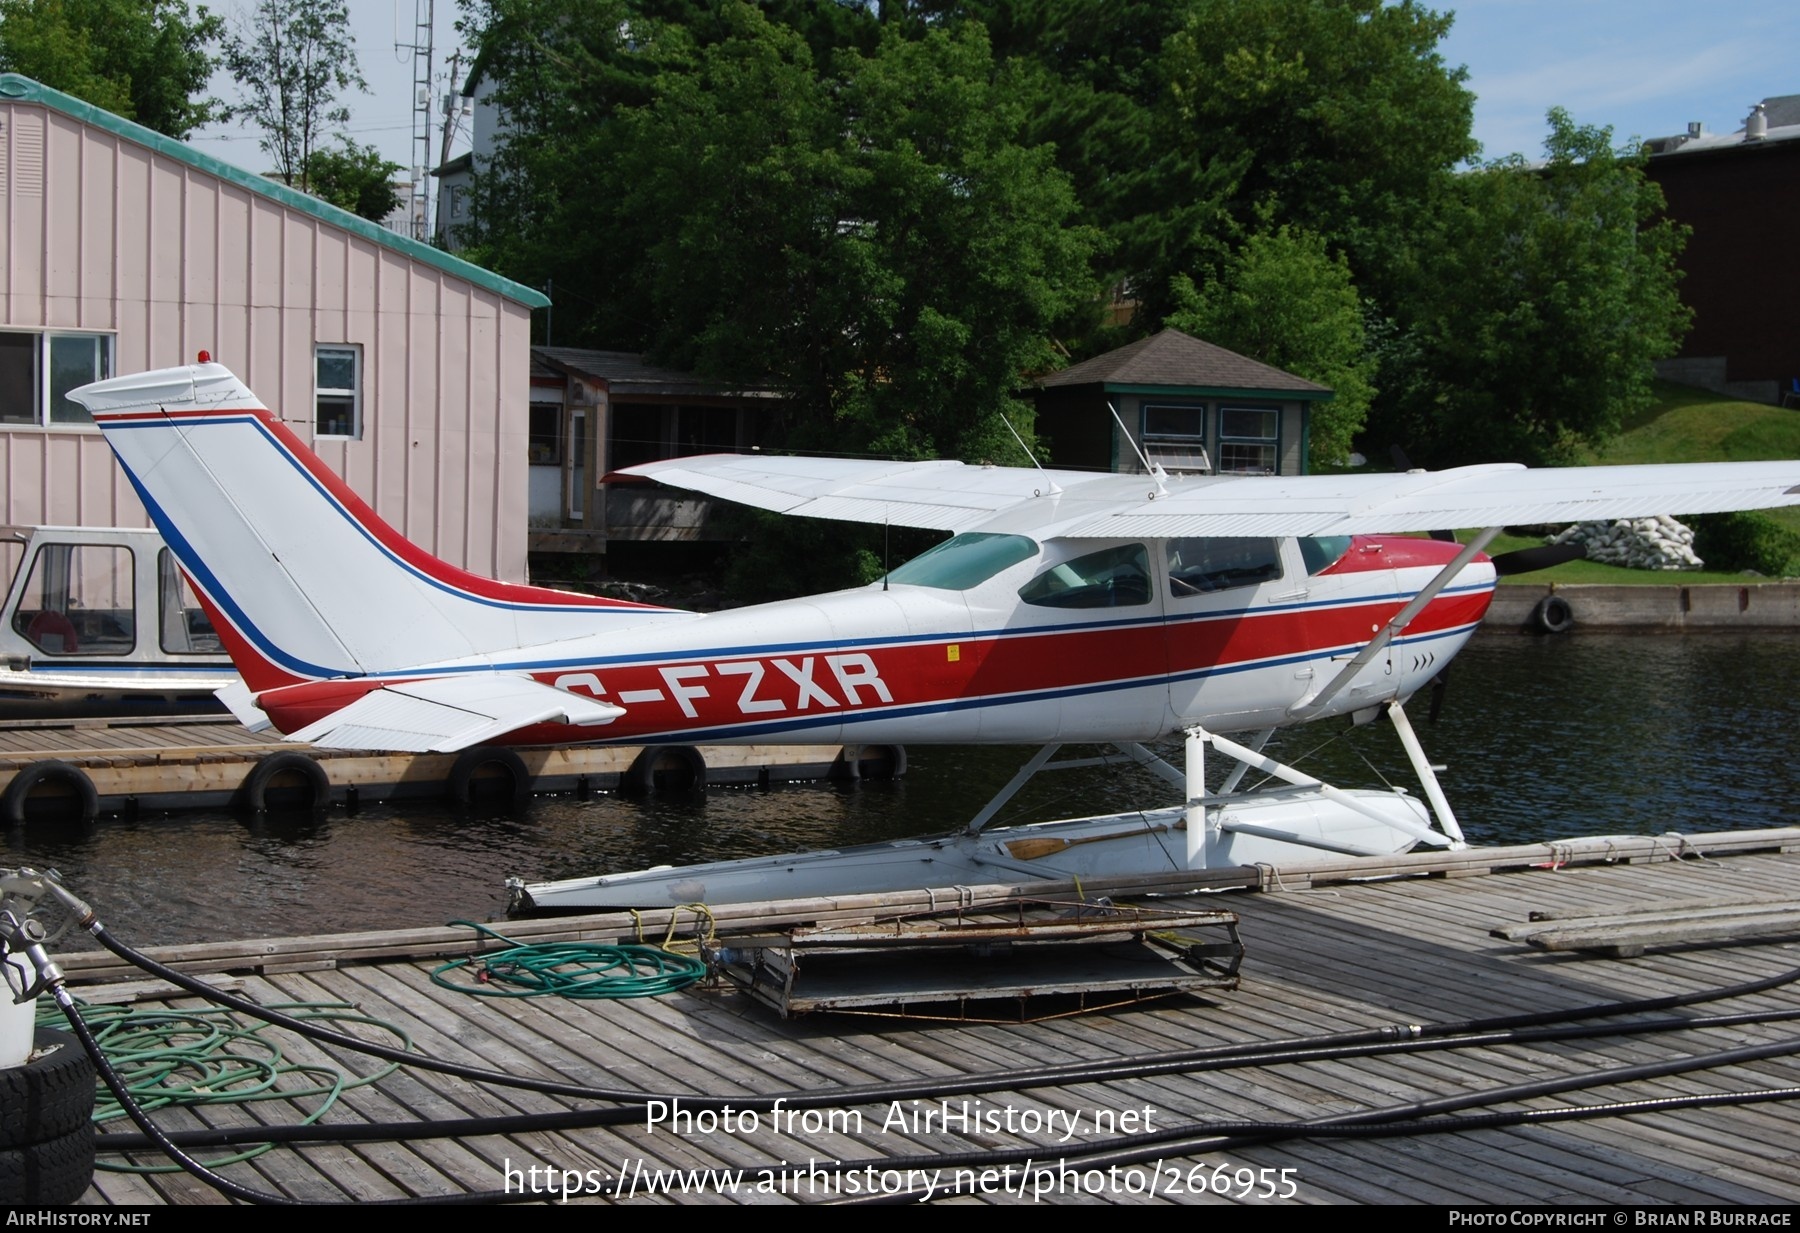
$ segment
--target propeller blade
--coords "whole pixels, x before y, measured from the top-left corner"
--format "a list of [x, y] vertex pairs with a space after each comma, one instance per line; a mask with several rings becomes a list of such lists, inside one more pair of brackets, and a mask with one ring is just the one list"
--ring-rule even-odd
[[1553, 567], [1571, 560], [1586, 559], [1585, 544], [1577, 542], [1570, 542], [1522, 549], [1496, 555], [1491, 560], [1499, 576], [1510, 576]]

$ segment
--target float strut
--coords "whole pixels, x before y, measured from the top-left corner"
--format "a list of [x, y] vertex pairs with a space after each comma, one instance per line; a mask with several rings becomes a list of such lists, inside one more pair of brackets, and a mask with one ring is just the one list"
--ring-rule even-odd
[[1436, 769], [1429, 762], [1401, 703], [1397, 699], [1387, 706], [1388, 716], [1419, 778], [1426, 797], [1441, 828], [1452, 841], [1452, 849], [1461, 849], [1467, 846], [1457, 820], [1435, 774]]
[[1210, 737], [1201, 727], [1185, 729], [1186, 816], [1187, 868], [1192, 869], [1207, 868], [1208, 811], [1204, 801], [1206, 795], [1205, 770], [1205, 746]]

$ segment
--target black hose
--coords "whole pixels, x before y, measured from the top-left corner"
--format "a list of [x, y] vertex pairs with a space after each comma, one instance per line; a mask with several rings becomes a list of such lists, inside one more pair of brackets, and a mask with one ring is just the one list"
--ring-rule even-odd
[[[220, 1127], [168, 1133], [169, 1139], [185, 1147], [218, 1147], [267, 1142], [294, 1143], [400, 1141], [584, 1129], [641, 1122], [645, 1113], [634, 1105], [609, 1108], [407, 1122]], [[1207, 1058], [1188, 1068], [1189, 1073], [1406, 1053], [1525, 1043], [1552, 1043], [1609, 1036], [1721, 1028], [1800, 1019], [1800, 1009], [1690, 1018], [1678, 1018], [1560, 1029], [1542, 1028], [1419, 1041], [1394, 1041], [1329, 1048], [1310, 1048], [1246, 1056]], [[144, 1136], [113, 1132], [99, 1137], [99, 1150], [118, 1152], [139, 1151], [154, 1145]], [[1018, 1083], [1019, 1087], [1051, 1087], [1055, 1083]], [[939, 1087], [925, 1095], [941, 1095], [953, 1089]], [[876, 1103], [839, 1100], [836, 1104]]]

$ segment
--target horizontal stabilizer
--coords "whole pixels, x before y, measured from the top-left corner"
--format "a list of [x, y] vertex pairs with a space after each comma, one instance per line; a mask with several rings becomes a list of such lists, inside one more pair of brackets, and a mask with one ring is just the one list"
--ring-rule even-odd
[[214, 695], [246, 729], [253, 733], [261, 733], [270, 729], [274, 725], [266, 713], [257, 705], [254, 694], [241, 679], [214, 691]]
[[374, 690], [322, 720], [289, 735], [288, 739], [325, 748], [374, 749], [420, 752], [453, 752], [539, 722], [585, 726], [608, 724], [625, 712], [621, 707], [515, 675], [483, 674], [398, 682]]

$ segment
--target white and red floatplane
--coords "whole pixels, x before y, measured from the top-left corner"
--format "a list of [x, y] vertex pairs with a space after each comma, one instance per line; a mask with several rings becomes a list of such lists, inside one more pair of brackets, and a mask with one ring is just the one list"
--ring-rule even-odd
[[[94, 383], [71, 394], [93, 414], [207, 610], [244, 680], [225, 700], [244, 721], [322, 746], [446, 751], [488, 743], [1043, 744], [1031, 773], [1062, 743], [1109, 743], [1162, 769], [1186, 798], [1172, 810], [987, 832], [997, 800], [956, 837], [523, 886], [531, 905], [563, 908], [732, 900], [1298, 859], [1318, 852], [1378, 853], [1463, 842], [1455, 818], [1405, 716], [1404, 702], [1439, 674], [1476, 629], [1492, 595], [1497, 568], [1482, 552], [1501, 525], [1763, 508], [1800, 502], [1800, 462], [1527, 470], [1510, 464], [1398, 474], [1289, 477], [1129, 475], [913, 462], [711, 454], [630, 469], [674, 486], [786, 513], [942, 530], [954, 536], [867, 587], [703, 615], [484, 580], [430, 557], [381, 520], [224, 366], [205, 362]], [[1386, 714], [1395, 724], [1431, 808], [1400, 792], [1339, 792], [1261, 753], [1274, 730], [1315, 719]], [[1183, 732], [1187, 767], [1168, 768], [1141, 743]], [[1469, 525], [1490, 528], [1462, 546], [1402, 534]], [[1207, 749], [1239, 763], [1218, 792], [1204, 786]], [[1275, 792], [1235, 792], [1250, 766], [1282, 782]]]

